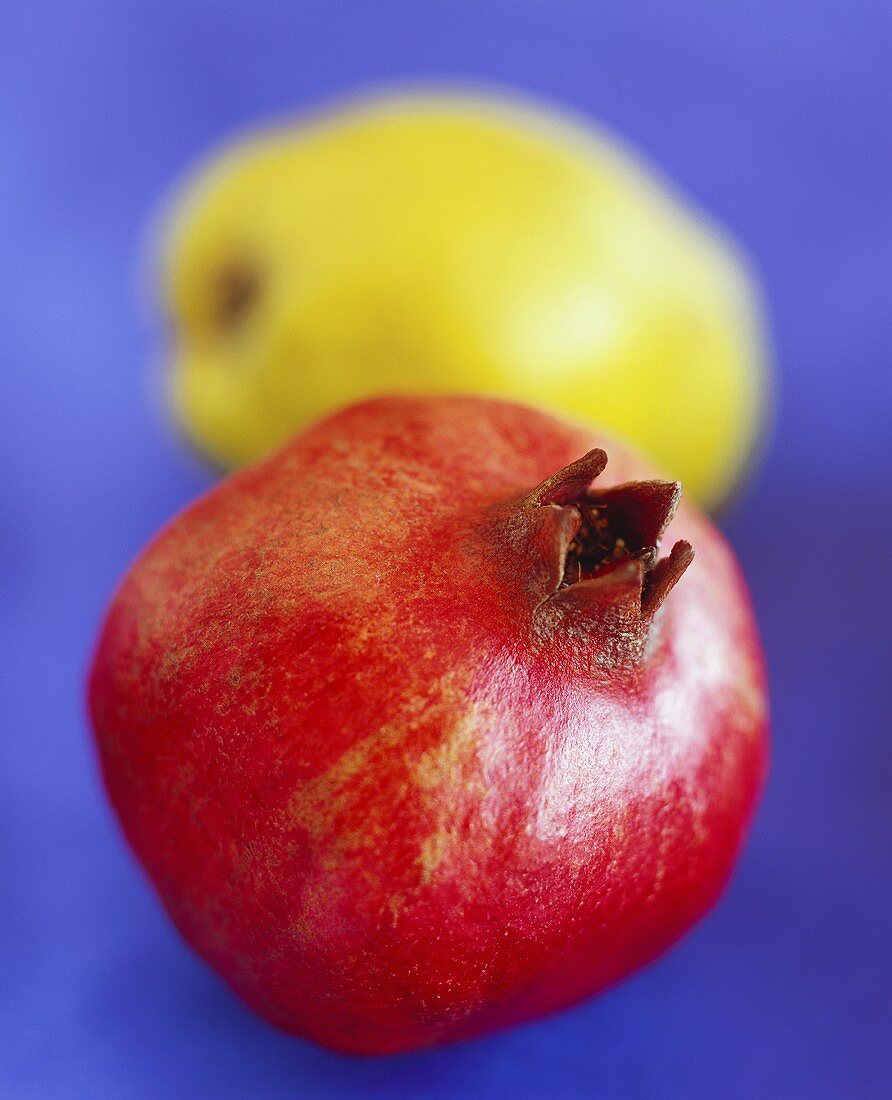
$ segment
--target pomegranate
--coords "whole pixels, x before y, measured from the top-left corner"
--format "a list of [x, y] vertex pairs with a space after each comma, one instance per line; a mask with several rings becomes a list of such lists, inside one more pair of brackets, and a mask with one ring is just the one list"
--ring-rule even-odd
[[219, 485], [167, 526], [130, 571], [108, 612], [91, 672], [90, 705], [107, 788], [128, 839], [184, 938], [259, 1012], [277, 1025], [341, 1051], [384, 1054], [464, 1038], [565, 1007], [628, 974], [666, 948], [716, 901], [735, 861], [766, 767], [764, 668], [746, 591], [730, 549], [706, 518], [679, 501], [680, 485], [660, 480], [623, 447], [532, 409], [493, 400], [458, 398], [381, 398], [349, 408], [311, 427], [276, 454]]

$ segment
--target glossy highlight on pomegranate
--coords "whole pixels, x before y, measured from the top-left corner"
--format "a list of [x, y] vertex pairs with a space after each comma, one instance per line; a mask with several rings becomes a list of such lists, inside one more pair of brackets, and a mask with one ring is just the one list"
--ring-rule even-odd
[[623, 447], [527, 407], [479, 398], [383, 398], [356, 405], [313, 426], [271, 457], [220, 484], [168, 525], [131, 569], [111, 605], [95, 655], [88, 695], [105, 781], [129, 842], [184, 937], [259, 1013], [285, 1029], [343, 1052], [388, 1053], [464, 1038], [560, 1009], [614, 982], [661, 953], [714, 903], [730, 874], [761, 785], [767, 756], [763, 658], [744, 585], [731, 551], [711, 523]]

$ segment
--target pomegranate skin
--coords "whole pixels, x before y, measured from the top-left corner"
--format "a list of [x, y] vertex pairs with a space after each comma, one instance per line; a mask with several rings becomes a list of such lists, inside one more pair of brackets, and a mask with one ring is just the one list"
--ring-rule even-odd
[[763, 659], [746, 591], [731, 551], [709, 520], [681, 502], [663, 537], [694, 546], [655, 566], [649, 550], [626, 558], [610, 539], [607, 562], [598, 562], [579, 520], [589, 503], [617, 501], [607, 512], [647, 542], [670, 516], [678, 494], [624, 447], [529, 408], [481, 398], [392, 398], [355, 405], [310, 428], [273, 456], [218, 485], [169, 524], [130, 569], [107, 614], [90, 674], [89, 701], [106, 787], [131, 845], [184, 937], [252, 1007], [276, 1025], [340, 1051], [380, 1055], [465, 1038], [556, 1010], [600, 990], [658, 955], [712, 906], [729, 876], [765, 775], [767, 734]]

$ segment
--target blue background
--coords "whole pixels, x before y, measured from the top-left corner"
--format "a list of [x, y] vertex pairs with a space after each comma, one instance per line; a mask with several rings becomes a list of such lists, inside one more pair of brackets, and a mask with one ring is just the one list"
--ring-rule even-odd
[[[226, 4], [166, 0], [84, 4], [5, 0], [0, 22], [0, 197], [4, 242], [0, 299], [0, 601], [0, 1093], [14, 1097], [542, 1096], [865, 1097], [892, 1094], [892, 1011], [890, 1007], [892, 716], [890, 649], [892, 246], [892, 10], [886, 0], [685, 0], [645, 5], [629, 0], [482, 0]], [[82, 677], [98, 618], [114, 582], [146, 538], [211, 478], [172, 436], [151, 393], [161, 342], [140, 278], [147, 220], [162, 195], [195, 158], [245, 125], [381, 79], [428, 77], [484, 78], [552, 97], [603, 121], [634, 143], [743, 241], [762, 273], [771, 312], [780, 388], [775, 430], [758, 475], [725, 523], [749, 574], [771, 666], [775, 747], [771, 783], [738, 875], [719, 909], [664, 960], [602, 998], [536, 1025], [454, 1048], [376, 1063], [343, 1059], [275, 1032], [249, 1014], [177, 939], [126, 852], [101, 794], [82, 710]]]

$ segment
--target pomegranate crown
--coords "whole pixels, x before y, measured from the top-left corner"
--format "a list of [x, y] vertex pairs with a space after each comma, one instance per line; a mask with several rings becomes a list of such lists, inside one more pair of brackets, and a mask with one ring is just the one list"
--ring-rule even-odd
[[607, 455], [602, 449], [594, 449], [546, 479], [528, 496], [528, 506], [560, 510], [559, 579], [551, 598], [573, 603], [582, 599], [624, 607], [627, 613], [646, 626], [692, 561], [695, 552], [687, 541], [677, 541], [667, 557], [658, 558], [660, 539], [675, 513], [681, 496], [681, 483], [659, 480], [630, 482], [597, 491], [592, 485], [607, 465]]

